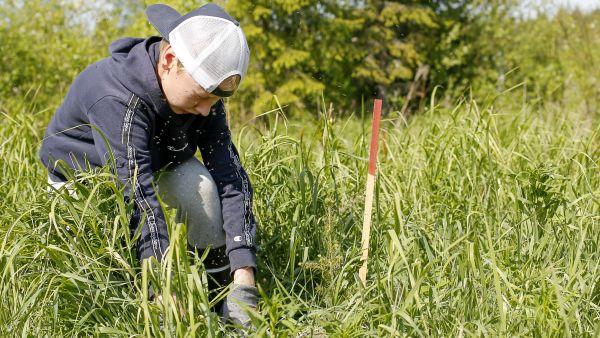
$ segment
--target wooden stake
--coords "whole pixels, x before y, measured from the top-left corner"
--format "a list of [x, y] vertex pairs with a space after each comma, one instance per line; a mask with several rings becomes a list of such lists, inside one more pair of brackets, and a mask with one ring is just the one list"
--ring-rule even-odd
[[359, 270], [359, 277], [363, 285], [366, 286], [367, 266], [368, 255], [370, 235], [371, 221], [373, 198], [376, 170], [378, 147], [379, 131], [382, 103], [382, 102], [379, 98], [374, 101], [374, 106], [372, 124], [372, 135], [370, 149], [369, 164], [368, 175], [366, 185], [365, 204], [362, 237], [362, 252], [361, 261], [363, 262], [361, 267]]

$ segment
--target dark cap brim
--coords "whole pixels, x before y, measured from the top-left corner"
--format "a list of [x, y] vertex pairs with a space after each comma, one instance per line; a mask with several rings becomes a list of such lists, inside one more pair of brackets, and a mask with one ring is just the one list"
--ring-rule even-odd
[[166, 5], [162, 4], [156, 4], [148, 7], [145, 11], [145, 13], [149, 21], [154, 27], [161, 35], [164, 39], [168, 40], [171, 29], [173, 28], [172, 25], [177, 19], [181, 18], [181, 14], [174, 9]]

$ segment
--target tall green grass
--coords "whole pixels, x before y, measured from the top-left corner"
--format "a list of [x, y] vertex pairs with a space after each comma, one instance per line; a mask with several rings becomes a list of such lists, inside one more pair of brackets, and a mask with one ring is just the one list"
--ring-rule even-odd
[[[450, 108], [434, 106], [406, 123], [388, 119], [383, 121], [367, 287], [363, 288], [357, 278], [370, 125], [368, 110], [364, 117], [334, 118], [329, 111], [294, 122], [276, 110], [250, 121], [234, 123], [235, 139], [255, 189], [254, 210], [259, 224], [258, 241], [260, 305], [253, 319], [256, 335], [292, 336], [599, 336], [600, 332], [600, 118], [556, 105], [539, 108], [502, 103], [482, 106], [466, 98]], [[139, 266], [129, 237], [128, 218], [132, 206], [123, 203], [122, 191], [108, 170], [80, 174], [74, 185], [77, 199], [65, 193], [47, 195], [45, 170], [37, 160], [37, 150], [51, 111], [34, 108], [31, 97], [4, 102], [0, 127], [0, 160], [2, 173], [0, 189], [0, 336], [217, 336], [227, 331], [210, 308], [201, 256], [191, 258], [185, 251], [185, 227], [174, 222], [173, 212], [169, 212], [172, 246], [168, 258], [159, 270]], [[148, 280], [153, 280], [163, 295], [175, 295], [185, 314], [169, 296], [163, 304], [146, 301]]]

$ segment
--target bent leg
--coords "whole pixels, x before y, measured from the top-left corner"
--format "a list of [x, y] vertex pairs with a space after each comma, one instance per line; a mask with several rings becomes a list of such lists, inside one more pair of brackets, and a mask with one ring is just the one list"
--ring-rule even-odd
[[185, 223], [187, 227], [188, 247], [200, 255], [210, 246], [210, 251], [204, 262], [204, 266], [209, 277], [209, 290], [213, 291], [232, 282], [229, 270], [229, 260], [225, 253], [225, 234], [223, 227], [221, 204], [216, 184], [205, 166], [197, 158], [191, 158], [173, 169], [172, 171], [162, 174], [157, 181], [158, 189], [164, 202], [171, 207], [177, 208], [177, 222]]
[[177, 221], [187, 224], [188, 244], [195, 248], [204, 249], [210, 246], [217, 248], [225, 245], [225, 233], [223, 229], [223, 223], [220, 200], [215, 182], [205, 166], [197, 158], [191, 158], [173, 169], [172, 171], [162, 174], [157, 182], [159, 191], [164, 201], [171, 207], [177, 208]]

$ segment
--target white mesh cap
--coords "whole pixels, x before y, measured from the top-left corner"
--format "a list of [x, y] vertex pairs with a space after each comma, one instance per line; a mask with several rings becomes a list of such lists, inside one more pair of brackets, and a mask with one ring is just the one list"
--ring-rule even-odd
[[221, 91], [218, 87], [224, 80], [233, 75], [241, 76], [240, 82], [245, 77], [249, 61], [249, 48], [244, 34], [237, 21], [233, 19], [219, 7], [213, 4], [208, 4], [194, 11], [182, 16], [173, 9], [165, 5], [152, 5], [146, 11], [149, 20], [170, 43], [176, 55], [192, 78], [208, 92], [216, 91], [218, 96], [226, 96], [231, 93]]

